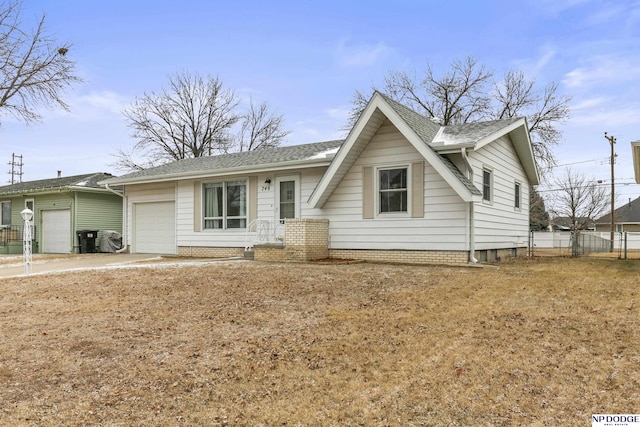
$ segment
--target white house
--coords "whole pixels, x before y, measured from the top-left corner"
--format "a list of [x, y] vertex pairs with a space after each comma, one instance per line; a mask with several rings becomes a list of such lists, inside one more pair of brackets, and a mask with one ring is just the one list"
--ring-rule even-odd
[[105, 181], [107, 185], [124, 185], [124, 239], [131, 252], [176, 254], [186, 256], [237, 256], [250, 249], [258, 260], [306, 260], [330, 257], [417, 263], [472, 263], [519, 255], [527, 246], [529, 223], [529, 187], [539, 182], [525, 118], [520, 118], [450, 126], [443, 126], [376, 92], [344, 141], [332, 141], [216, 156], [182, 160]]

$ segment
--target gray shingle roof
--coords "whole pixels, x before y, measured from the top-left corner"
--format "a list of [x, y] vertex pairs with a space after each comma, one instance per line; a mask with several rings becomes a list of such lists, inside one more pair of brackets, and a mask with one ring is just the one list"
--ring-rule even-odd
[[378, 92], [387, 102], [416, 133], [426, 144], [431, 144], [441, 127], [441, 125], [423, 116], [383, 94]]
[[455, 125], [450, 125], [443, 127], [443, 131], [434, 143], [453, 144], [460, 144], [473, 143], [479, 141], [488, 136], [519, 120], [519, 117], [506, 119], [470, 123]]
[[[614, 222], [619, 223], [640, 223], [640, 197], [614, 210]], [[600, 224], [602, 223], [607, 224], [611, 224], [610, 213], [609, 211], [607, 214], [597, 219], [595, 222]]]
[[447, 166], [452, 172], [464, 185], [472, 194], [480, 196], [482, 195], [482, 192], [477, 188], [474, 185], [457, 167], [449, 158], [441, 154], [440, 157]]
[[81, 188], [104, 189], [104, 186], [98, 185], [98, 182], [103, 181], [109, 178], [113, 178], [111, 174], [101, 173], [95, 173], [56, 178], [23, 182], [0, 187], [0, 195], [21, 194], [19, 193], [44, 191], [62, 188], [76, 187]]
[[213, 156], [184, 159], [129, 174], [114, 179], [112, 181], [159, 177], [169, 175], [208, 173], [218, 170], [227, 170], [235, 168], [255, 166], [256, 167], [272, 165], [282, 163], [325, 158], [323, 154], [339, 148], [344, 140], [332, 140], [323, 142], [291, 146], [272, 148]]
[[[334, 152], [343, 145], [343, 139], [323, 142], [283, 147], [206, 157], [193, 158], [180, 160], [108, 180], [113, 184], [160, 179], [169, 179], [181, 176], [194, 176], [214, 173], [218, 171], [225, 173], [234, 169], [241, 169], [267, 167], [278, 167], [278, 164], [300, 162], [313, 159], [329, 159], [322, 153]], [[438, 146], [471, 143], [479, 141], [518, 120], [517, 118], [447, 126], [442, 126], [431, 119], [425, 117], [383, 94], [377, 92], [385, 101], [430, 149], [434, 150], [443, 163], [473, 195], [482, 194], [446, 155], [437, 153]]]
[[[380, 93], [380, 94], [423, 141], [427, 145], [431, 147], [441, 128], [446, 130], [449, 126], [442, 126], [434, 121], [419, 114], [403, 105]], [[444, 163], [472, 194], [477, 195], [483, 195], [473, 184], [457, 167], [449, 158], [443, 155], [438, 155]], [[455, 126], [454, 133], [463, 134], [471, 134], [471, 132], [467, 132], [466, 128], [476, 124], [463, 125]], [[475, 126], [476, 129], [489, 129], [495, 127], [495, 121], [492, 126]]]

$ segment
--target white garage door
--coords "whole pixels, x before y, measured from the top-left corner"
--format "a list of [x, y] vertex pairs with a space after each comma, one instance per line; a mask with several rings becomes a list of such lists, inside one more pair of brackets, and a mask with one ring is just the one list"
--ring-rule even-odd
[[172, 202], [134, 203], [134, 223], [133, 227], [134, 235], [134, 239], [133, 252], [138, 253], [176, 254], [175, 219], [175, 204], [172, 200]]
[[42, 211], [42, 253], [71, 253], [71, 215], [70, 210], [66, 210], [48, 210]]

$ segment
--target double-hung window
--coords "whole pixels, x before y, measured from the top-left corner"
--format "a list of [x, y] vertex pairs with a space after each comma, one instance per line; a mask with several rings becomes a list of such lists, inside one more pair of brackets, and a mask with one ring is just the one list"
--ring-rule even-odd
[[247, 220], [247, 183], [244, 179], [234, 181], [225, 181], [206, 183], [203, 184], [203, 215], [204, 229], [242, 229], [246, 228]]
[[514, 186], [514, 205], [515, 209], [519, 210], [521, 207], [521, 184], [516, 182]]
[[379, 170], [379, 213], [396, 213], [408, 211], [408, 203], [407, 168], [395, 168], [393, 169], [383, 169]]
[[483, 169], [483, 188], [482, 192], [484, 201], [491, 202], [492, 200], [492, 174], [491, 170], [487, 169]]

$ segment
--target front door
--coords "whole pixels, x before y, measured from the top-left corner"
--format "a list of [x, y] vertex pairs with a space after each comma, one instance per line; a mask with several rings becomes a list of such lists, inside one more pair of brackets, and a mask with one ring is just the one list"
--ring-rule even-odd
[[282, 223], [284, 219], [291, 218], [299, 218], [300, 212], [299, 180], [298, 176], [284, 176], [276, 178], [276, 220]]

